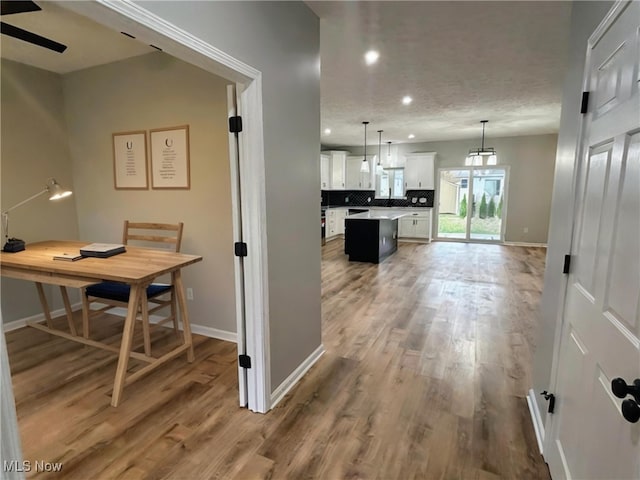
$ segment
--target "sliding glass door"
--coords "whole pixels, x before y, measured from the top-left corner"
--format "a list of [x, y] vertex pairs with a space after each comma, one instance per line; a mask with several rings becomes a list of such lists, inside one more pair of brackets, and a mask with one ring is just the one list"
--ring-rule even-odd
[[502, 242], [504, 238], [504, 221], [506, 209], [506, 197], [505, 193], [508, 177], [506, 167], [483, 168], [478, 166], [468, 168], [459, 168], [441, 169], [439, 173], [438, 198], [438, 220], [437, 237], [441, 239], [454, 239], [468, 241]]

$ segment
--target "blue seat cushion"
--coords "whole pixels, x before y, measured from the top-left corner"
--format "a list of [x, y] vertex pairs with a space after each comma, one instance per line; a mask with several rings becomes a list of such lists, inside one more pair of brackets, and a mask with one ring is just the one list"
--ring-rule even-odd
[[[117, 282], [105, 281], [98, 284], [93, 285], [86, 288], [86, 295], [123, 302], [128, 302], [130, 294], [130, 286], [127, 284]], [[172, 289], [171, 285], [159, 284], [151, 284], [147, 289], [147, 298], [152, 298], [168, 292]]]

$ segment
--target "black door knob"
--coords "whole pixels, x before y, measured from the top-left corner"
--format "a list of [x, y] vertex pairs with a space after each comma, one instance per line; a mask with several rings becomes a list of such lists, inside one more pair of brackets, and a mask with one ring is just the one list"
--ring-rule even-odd
[[628, 385], [624, 379], [620, 378], [616, 378], [611, 381], [611, 389], [615, 396], [619, 398], [624, 398], [628, 395], [634, 396], [634, 399], [627, 399], [622, 402], [621, 408], [623, 417], [630, 423], [637, 423], [640, 419], [640, 379], [635, 379], [632, 385]]
[[624, 398], [628, 395], [632, 395], [636, 402], [640, 403], [640, 379], [635, 379], [632, 385], [628, 385], [624, 379], [620, 378], [614, 378], [611, 382], [611, 389], [615, 396], [619, 398]]
[[622, 412], [623, 416], [628, 422], [633, 423], [637, 423], [640, 419], [640, 405], [635, 401], [631, 399], [625, 399], [622, 404]]

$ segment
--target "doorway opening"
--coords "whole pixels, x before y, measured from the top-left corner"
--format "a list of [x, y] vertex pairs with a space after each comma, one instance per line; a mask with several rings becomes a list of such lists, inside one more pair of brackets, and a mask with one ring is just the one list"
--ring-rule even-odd
[[502, 243], [504, 239], [508, 177], [508, 167], [495, 167], [491, 168], [470, 167], [439, 169], [437, 231], [437, 239], [441, 240], [462, 241], [472, 241]]

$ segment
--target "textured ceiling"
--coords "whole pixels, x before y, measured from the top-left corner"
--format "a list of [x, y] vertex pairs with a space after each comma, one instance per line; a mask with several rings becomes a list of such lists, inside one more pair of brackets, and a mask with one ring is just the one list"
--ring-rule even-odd
[[2, 57], [50, 71], [62, 74], [155, 51], [152, 47], [146, 45], [49, 2], [39, 1], [40, 11], [7, 15], [3, 16], [1, 21], [51, 39], [69, 47], [61, 54], [5, 35], [0, 35], [0, 52]]
[[[401, 143], [481, 137], [480, 119], [488, 119], [486, 137], [544, 134], [558, 132], [561, 92], [569, 30], [571, 2], [455, 2], [308, 2], [308, 4], [321, 18], [321, 52], [322, 68], [321, 93], [322, 129], [331, 128], [332, 134], [321, 136], [324, 146], [360, 145], [363, 140], [362, 121], [369, 120], [368, 144], [377, 144], [377, 130], [384, 129], [383, 140]], [[2, 35], [0, 45], [1, 56], [61, 74], [150, 52], [152, 48], [49, 2], [40, 1], [43, 11], [3, 16], [4, 21], [68, 45], [68, 50], [60, 54]], [[362, 55], [372, 47], [380, 52], [378, 64], [366, 66]], [[413, 96], [413, 103], [406, 107], [400, 102], [404, 95]], [[411, 141], [407, 137], [411, 132], [416, 136]]]
[[[480, 120], [487, 119], [486, 138], [556, 133], [559, 126], [561, 91], [565, 68], [571, 6], [571, 2], [307, 2], [307, 3], [321, 19], [321, 109], [322, 129], [331, 128], [332, 134], [322, 136], [323, 146], [360, 145], [363, 141], [363, 120], [370, 121], [367, 144], [377, 144], [377, 130], [384, 129], [383, 142], [406, 143], [481, 137]], [[380, 51], [380, 60], [370, 67], [365, 64], [363, 55], [369, 48]], [[405, 107], [401, 101], [404, 95], [410, 95], [414, 101]], [[416, 136], [411, 141], [407, 137], [411, 133]]]

